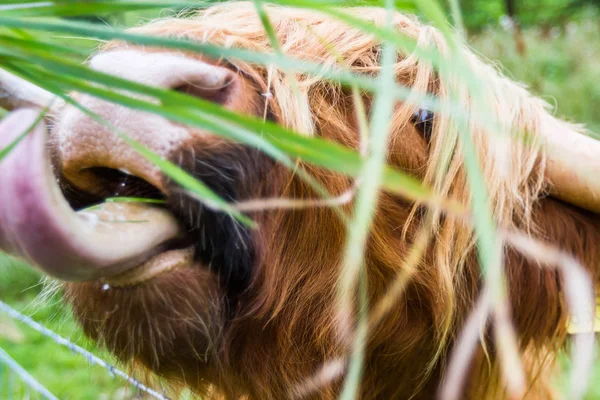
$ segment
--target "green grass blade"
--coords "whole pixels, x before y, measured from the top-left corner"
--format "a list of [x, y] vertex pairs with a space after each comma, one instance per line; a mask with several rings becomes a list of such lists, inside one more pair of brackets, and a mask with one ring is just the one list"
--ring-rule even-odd
[[0, 41], [5, 43], [8, 41], [21, 48], [26, 48], [51, 54], [65, 56], [63, 55], [68, 55], [72, 57], [76, 60], [82, 60], [83, 57], [87, 57], [89, 54], [82, 49], [72, 46], [65, 46], [40, 40], [41, 39], [29, 38], [21, 38], [0, 34]]
[[167, 202], [166, 201], [158, 199], [147, 198], [133, 197], [109, 197], [104, 200], [107, 203], [122, 203], [120, 202], [127, 203], [132, 202], [139, 203], [160, 204], [164, 204]]
[[448, 20], [444, 11], [437, 0], [414, 0], [417, 7], [420, 12], [433, 24], [443, 33], [446, 38], [453, 38], [453, 33], [451, 25]]
[[[105, 40], [123, 40], [135, 44], [196, 52], [215, 59], [228, 58], [237, 59], [256, 64], [268, 66], [274, 65], [284, 70], [292, 72], [309, 74], [350, 86], [356, 86], [367, 91], [376, 91], [376, 85], [374, 79], [345, 70], [332, 70], [318, 63], [287, 57], [279, 57], [275, 54], [265, 54], [238, 48], [227, 47], [181, 39], [141, 35], [100, 26], [96, 26], [66, 21], [32, 21], [0, 17], [0, 27], [28, 29], [35, 31], [46, 31], [90, 37]], [[407, 99], [410, 93], [410, 89], [395, 84], [390, 88], [400, 100]], [[423, 101], [431, 110], [437, 101], [430, 97], [424, 96]]]
[[450, 6], [455, 28], [461, 37], [465, 37], [466, 32], [464, 27], [464, 23], [461, 10], [460, 5], [458, 0], [449, 0]]
[[40, 112], [38, 116], [26, 130], [22, 133], [8, 145], [4, 148], [0, 150], [0, 162], [30, 133], [44, 117], [47, 111], [45, 110]]
[[262, 24], [269, 39], [271, 46], [274, 50], [280, 57], [282, 56], [281, 51], [274, 28], [263, 6], [263, 2], [260, 0], [253, 0], [254, 5]]
[[[230, 133], [234, 139], [261, 149], [291, 169], [302, 179], [306, 182], [320, 195], [324, 198], [330, 197], [328, 191], [310, 175], [305, 172], [302, 166], [298, 166], [281, 151], [264, 140], [261, 136], [254, 134], [223, 121], [217, 121], [201, 115], [195, 120], [180, 119], [181, 122], [201, 127], [215, 133], [221, 133], [227, 138]], [[36, 69], [29, 65], [27, 71], [11, 64], [6, 64], [5, 68], [12, 69], [13, 72], [47, 90], [61, 95], [63, 91], [56, 86], [47, 84], [51, 82], [65, 84], [65, 78], [67, 83], [67, 90], [77, 90], [90, 93], [111, 101], [125, 100], [124, 105], [135, 108], [138, 103], [130, 104], [132, 98], [88, 84], [84, 82], [70, 79], [64, 75], [54, 76], [48, 75], [42, 71], [36, 70], [38, 74], [37, 78], [31, 74]], [[161, 114], [161, 108], [152, 103], [141, 102], [141, 109]], [[174, 116], [172, 120], [178, 120], [178, 116]], [[146, 108], [143, 105], [150, 106], [150, 110]], [[174, 111], [182, 110], [180, 106]], [[232, 118], [238, 115], [233, 113]], [[211, 102], [209, 106], [215, 106]]]
[[160, 157], [140, 143], [129, 137], [124, 135], [120, 135], [127, 143], [164, 172], [168, 176], [180, 185], [201, 198], [206, 203], [212, 207], [226, 212], [230, 214], [243, 224], [249, 227], [256, 226], [252, 220], [231, 207], [227, 202], [220, 197], [211, 189], [199, 180], [193, 177], [176, 165]]
[[[225, 200], [221, 199], [218, 195], [202, 182], [193, 177], [176, 165], [162, 158], [150, 150], [140, 143], [129, 137], [94, 113], [82, 106], [66, 95], [62, 95], [61, 97], [78, 108], [83, 112], [91, 116], [97, 122], [108, 127], [117, 134], [144, 157], [160, 168], [163, 173], [184, 188], [196, 196], [207, 205], [211, 207], [228, 213], [234, 217], [243, 224], [249, 227], [255, 227], [254, 222], [249, 218], [231, 207]], [[51, 84], [46, 83], [46, 89], [57, 91], [56, 87]], [[32, 76], [24, 71], [17, 68], [15, 72], [20, 73], [26, 76]]]
[[[325, 67], [319, 63], [288, 57], [281, 57], [276, 54], [266, 54], [239, 48], [226, 47], [189, 40], [164, 37], [148, 36], [105, 27], [66, 21], [33, 21], [10, 18], [0, 17], [0, 26], [22, 29], [29, 29], [33, 31], [55, 32], [107, 40], [122, 40], [135, 44], [196, 52], [215, 59], [227, 58], [243, 60], [247, 62], [266, 66], [273, 65], [285, 71], [313, 75], [326, 80], [372, 92], [377, 90], [376, 82], [373, 78], [351, 72], [345, 69], [333, 69]], [[369, 32], [384, 41], [390, 41], [400, 47], [410, 46], [405, 37], [397, 33], [393, 34], [393, 29], [384, 30], [372, 28]], [[439, 102], [435, 97], [423, 93], [418, 99], [419, 106], [423, 107], [435, 112], [441, 109]], [[395, 83], [388, 90], [392, 92], [398, 100], [408, 101], [411, 94], [410, 89], [403, 85]], [[464, 119], [478, 117], [482, 120], [486, 120], [486, 115], [480, 116], [463, 116], [461, 107], [453, 104], [452, 108], [456, 115]], [[350, 17], [340, 17], [350, 25], [364, 29], [366, 25]], [[332, 16], [339, 16], [339, 12], [329, 10]], [[435, 61], [435, 53], [430, 53], [430, 57]], [[424, 52], [422, 56], [427, 56], [428, 52]]]
[[[176, 92], [146, 86], [109, 75], [35, 51], [19, 49], [14, 49], [15, 54], [25, 60], [35, 61], [37, 65], [41, 65], [52, 69], [60, 73], [50, 79], [70, 90], [77, 90], [89, 93], [126, 106], [156, 113], [172, 120], [196, 126], [258, 148], [280, 160], [283, 153], [313, 164], [353, 176], [357, 175], [362, 163], [360, 156], [357, 152], [335, 143], [319, 138], [310, 138], [299, 135], [284, 128], [279, 125], [232, 112], [210, 102], [195, 98]], [[416, 200], [426, 201], [430, 199], [430, 193], [417, 179], [389, 167], [386, 172], [386, 188]], [[88, 84], [83, 80], [95, 82], [158, 98], [164, 104], [158, 105]], [[243, 132], [231, 128], [232, 124], [261, 134], [251, 134], [247, 131]], [[220, 118], [220, 123], [209, 119], [209, 113]], [[39, 79], [35, 84], [44, 87], [45, 81]], [[40, 72], [36, 65], [26, 67]], [[0, 46], [8, 47], [8, 43], [2, 42], [0, 37]], [[78, 81], [71, 77], [78, 77], [82, 81]]]
[[121, 1], [117, 0], [105, 1], [100, 1], [99, 0], [86, 2], [38, 2], [22, 3], [12, 2], [2, 9], [3, 16], [10, 17], [56, 17], [91, 15], [101, 15], [155, 9], [160, 8], [179, 9], [193, 7], [195, 8], [208, 6], [216, 1], [174, 1], [170, 2], [166, 1]]

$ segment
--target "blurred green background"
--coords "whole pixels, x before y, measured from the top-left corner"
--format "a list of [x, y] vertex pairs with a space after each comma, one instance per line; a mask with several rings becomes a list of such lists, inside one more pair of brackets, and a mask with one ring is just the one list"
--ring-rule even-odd
[[[521, 0], [517, 1], [493, 0], [461, 0], [461, 7], [469, 44], [483, 57], [502, 68], [508, 76], [529, 86], [531, 90], [555, 106], [557, 115], [573, 121], [585, 123], [592, 132], [600, 133], [600, 9], [600, 0]], [[141, 398], [130, 385], [117, 378], [113, 378], [101, 368], [89, 365], [86, 360], [6, 316], [0, 312], [0, 346], [55, 395], [62, 399], [124, 399]], [[8, 258], [0, 257], [0, 300], [4, 301], [60, 334], [93, 351], [101, 357], [113, 361], [107, 353], [87, 342], [72, 320], [68, 308], [60, 301], [60, 295], [41, 296], [43, 286], [38, 273]], [[119, 26], [132, 26], [177, 11], [149, 11], [116, 15], [90, 16], [87, 20]], [[22, 399], [28, 394], [26, 387], [0, 363], [0, 400], [11, 398]], [[91, 50], [96, 44], [88, 40], [54, 37], [53, 40]], [[590, 399], [600, 398], [600, 371], [596, 368], [594, 384], [588, 395]]]

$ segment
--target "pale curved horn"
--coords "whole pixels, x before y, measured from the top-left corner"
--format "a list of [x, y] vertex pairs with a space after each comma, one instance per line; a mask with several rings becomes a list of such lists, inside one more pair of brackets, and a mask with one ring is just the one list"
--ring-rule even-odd
[[4, 108], [10, 111], [19, 108], [27, 107], [44, 108], [48, 107], [52, 110], [59, 109], [65, 103], [62, 99], [51, 93], [27, 81], [4, 70], [0, 69], [0, 107]]
[[567, 123], [547, 115], [542, 118], [541, 129], [545, 143], [545, 151], [547, 156], [546, 177], [551, 185], [550, 190], [555, 197], [590, 211], [600, 213], [600, 142], [576, 131]]

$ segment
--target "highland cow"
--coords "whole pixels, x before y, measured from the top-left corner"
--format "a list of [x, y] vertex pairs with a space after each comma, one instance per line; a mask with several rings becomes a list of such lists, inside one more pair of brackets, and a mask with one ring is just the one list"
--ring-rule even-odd
[[[312, 207], [264, 207], [245, 212], [258, 226], [253, 229], [190, 196], [110, 129], [72, 105], [53, 106], [47, 146], [45, 125], [41, 122], [0, 164], [0, 248], [26, 259], [63, 283], [63, 291], [86, 335], [104, 345], [123, 362], [141, 366], [173, 383], [218, 398], [283, 399], [300, 395], [297, 389], [331, 360], [346, 360], [351, 347], [340, 330], [335, 305], [347, 229], [338, 211], [352, 212], [353, 200], [336, 208], [318, 203], [319, 193], [296, 173], [255, 148], [85, 94], [75, 94], [77, 102], [162, 157], [178, 165], [233, 204], [262, 199], [315, 200]], [[454, 90], [480, 160], [495, 221], [501, 229], [520, 231], [577, 258], [595, 280], [600, 253], [600, 188], [587, 172], [599, 169], [600, 145], [575, 126], [552, 117], [544, 103], [477, 58], [465, 45], [457, 50], [476, 79], [485, 104], [473, 100], [464, 82], [439, 73], [416, 54], [399, 53], [394, 69], [398, 82], [418, 93], [427, 93], [446, 100]], [[472, 224], [389, 191], [381, 191], [365, 254], [369, 304], [377, 305], [403, 271], [423, 225], [433, 232], [400, 297], [369, 331], [360, 399], [434, 398], [447, 373], [448, 357], [483, 286]], [[348, 86], [306, 74], [295, 74], [230, 58], [217, 60], [198, 54], [111, 42], [89, 60], [90, 68], [148, 85], [176, 90], [211, 101], [235, 112], [266, 119], [308, 136], [317, 136], [357, 149], [361, 144], [354, 94]], [[506, 245], [504, 252], [504, 272], [519, 349], [525, 356], [529, 398], [546, 398], [552, 392], [547, 383], [555, 356], [565, 341], [568, 320], [563, 279], [557, 273]], [[432, 113], [411, 101], [397, 102], [390, 125], [388, 164], [417, 178], [441, 196], [469, 205], [471, 198], [458, 125], [443, 111]], [[268, 13], [285, 55], [374, 77], [379, 74], [381, 43], [372, 36], [319, 12], [268, 6]], [[272, 52], [270, 42], [252, 2], [215, 5], [187, 19], [162, 19], [132, 30], [137, 33], [181, 38], [262, 52]], [[485, 333], [470, 365], [463, 394], [466, 399], [507, 397], [494, 340]], [[48, 105], [53, 95], [3, 73], [0, 80], [12, 96], [4, 100], [11, 108]], [[393, 27], [417, 41], [420, 47], [449, 51], [442, 34], [406, 15], [394, 14]], [[303, 168], [334, 196], [353, 191], [355, 179], [298, 161]], [[34, 110], [16, 110], [1, 123], [0, 143], [7, 145], [37, 117]], [[340, 395], [343, 373], [306, 393], [307, 397], [329, 399]], [[87, 209], [114, 195], [166, 200], [165, 207], [134, 203], [115, 203]], [[387, 11], [373, 8], [343, 10], [378, 25], [384, 25]], [[483, 111], [500, 124], [501, 138], [474, 117]], [[360, 92], [367, 114], [372, 110], [372, 94]], [[105, 222], [120, 216], [124, 224]]]

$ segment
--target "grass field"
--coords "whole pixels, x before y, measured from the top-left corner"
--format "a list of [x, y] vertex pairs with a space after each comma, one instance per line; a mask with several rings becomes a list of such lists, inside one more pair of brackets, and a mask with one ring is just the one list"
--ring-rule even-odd
[[[597, 111], [600, 98], [600, 28], [597, 22], [598, 14], [592, 14], [582, 21], [569, 23], [566, 27], [546, 32], [532, 28], [525, 31], [526, 53], [523, 57], [516, 52], [512, 35], [499, 28], [488, 29], [470, 38], [471, 45], [485, 57], [504, 66], [508, 75], [529, 85], [532, 90], [557, 106], [557, 114], [571, 120], [586, 123], [593, 132], [600, 133], [600, 115]], [[0, 314], [0, 346], [56, 396], [61, 399], [125, 399], [136, 398], [136, 393], [130, 386], [117, 378], [113, 378], [101, 368], [89, 365], [86, 360], [26, 327]], [[72, 319], [68, 309], [61, 301], [58, 295], [36, 302], [42, 288], [39, 275], [23, 265], [6, 260], [0, 263], [0, 299], [8, 303], [61, 335], [111, 361], [110, 355], [86, 341]], [[5, 369], [0, 371], [0, 399], [23, 399], [27, 390], [13, 375]], [[600, 399], [600, 373], [596, 372], [595, 385], [587, 397]]]
[[597, 106], [600, 102], [600, 31], [599, 16], [597, 10], [590, 10], [583, 21], [569, 23], [564, 27], [545, 31], [540, 28], [531, 28], [525, 31], [526, 54], [522, 56], [517, 53], [512, 34], [496, 28], [487, 30], [470, 38], [470, 44], [483, 56], [502, 65], [507, 75], [516, 80], [527, 84], [530, 89], [557, 107], [557, 115], [581, 123], [585, 123], [591, 131], [600, 134], [600, 115], [597, 110]]

